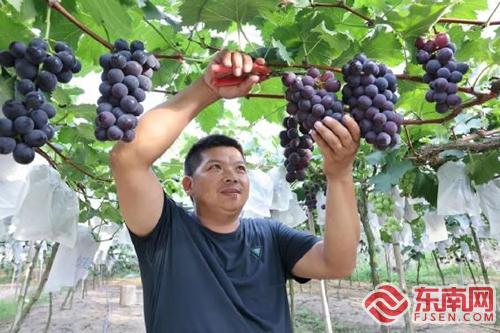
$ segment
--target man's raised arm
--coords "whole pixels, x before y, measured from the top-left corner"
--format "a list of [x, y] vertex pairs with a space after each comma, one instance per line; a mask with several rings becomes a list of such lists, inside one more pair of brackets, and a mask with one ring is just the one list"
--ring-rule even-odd
[[[238, 86], [222, 87], [216, 87], [211, 83], [214, 76], [213, 65], [218, 64], [233, 68], [233, 74], [237, 76], [251, 71], [253, 62], [249, 55], [233, 52], [221, 51], [215, 57], [212, 63], [201, 77], [170, 100], [161, 104], [145, 114], [140, 120], [136, 129], [136, 138], [130, 143], [118, 142], [112, 150], [110, 158], [112, 173], [116, 183], [117, 191], [121, 212], [129, 229], [139, 236], [144, 236], [150, 233], [156, 225], [160, 217], [163, 205], [163, 192], [160, 183], [151, 168], [152, 164], [163, 154], [168, 150], [191, 120], [197, 116], [202, 110], [221, 97], [232, 98], [245, 95], [258, 80], [258, 76], [251, 76]], [[263, 64], [263, 60], [258, 58], [257, 62]]]

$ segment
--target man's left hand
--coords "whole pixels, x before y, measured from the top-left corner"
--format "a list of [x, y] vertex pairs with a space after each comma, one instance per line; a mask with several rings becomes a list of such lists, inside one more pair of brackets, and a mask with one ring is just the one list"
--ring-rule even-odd
[[331, 117], [325, 117], [322, 122], [318, 121], [315, 123], [314, 128], [311, 132], [312, 137], [318, 145], [323, 157], [323, 170], [327, 179], [336, 179], [352, 175], [353, 162], [357, 151], [359, 147], [360, 135], [360, 130], [355, 120], [347, 114], [343, 119], [344, 125]]

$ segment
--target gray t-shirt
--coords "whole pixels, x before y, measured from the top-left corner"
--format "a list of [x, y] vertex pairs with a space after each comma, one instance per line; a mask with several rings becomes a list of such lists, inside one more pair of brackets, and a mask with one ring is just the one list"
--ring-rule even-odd
[[139, 261], [144, 294], [144, 312], [147, 332], [198, 333], [227, 333], [292, 332], [286, 289], [286, 278], [293, 278], [302, 284], [309, 280], [292, 276], [291, 271], [296, 262], [317, 242], [319, 238], [293, 229], [279, 222], [267, 219], [242, 219], [237, 230], [226, 234], [216, 233], [203, 226], [195, 215], [186, 211], [165, 195], [164, 207], [159, 222], [151, 233], [143, 238], [130, 233]]

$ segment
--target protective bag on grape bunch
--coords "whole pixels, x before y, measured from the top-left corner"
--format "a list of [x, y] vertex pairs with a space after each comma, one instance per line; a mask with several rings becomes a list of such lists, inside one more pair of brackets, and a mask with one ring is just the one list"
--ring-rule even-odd
[[272, 210], [272, 219], [276, 220], [289, 226], [293, 228], [299, 225], [305, 221], [307, 217], [304, 211], [301, 207], [298, 202], [296, 193], [292, 192], [291, 198], [289, 202], [289, 206], [287, 211], [282, 211]]
[[479, 196], [480, 202], [480, 206], [484, 214], [488, 220], [490, 225], [490, 236], [500, 240], [500, 178], [498, 178], [488, 182], [488, 183], [477, 186], [477, 191]]
[[405, 198], [401, 196], [401, 192], [399, 188], [397, 186], [393, 186], [391, 189], [390, 193], [392, 198], [394, 202], [394, 208], [393, 213], [394, 217], [398, 220], [402, 220], [404, 218], [405, 208]]
[[316, 223], [319, 225], [325, 225], [326, 213], [326, 196], [323, 191], [318, 191], [317, 195], [316, 196], [317, 203], [316, 207], [317, 211], [317, 218]]
[[259, 170], [250, 170], [248, 174], [250, 182], [250, 191], [248, 200], [243, 209], [242, 216], [245, 217], [270, 217], [270, 209], [273, 197], [273, 182], [267, 174]]
[[93, 238], [88, 225], [80, 224], [78, 227], [78, 236], [75, 247], [71, 248], [61, 245], [57, 253], [44, 290], [46, 292], [51, 292], [60, 290], [61, 287], [72, 287], [76, 285], [79, 280], [87, 277], [89, 268], [92, 264], [99, 245]]
[[18, 240], [44, 240], [52, 242], [57, 242], [70, 247], [74, 247], [76, 240], [77, 226], [79, 214], [79, 208], [78, 199], [76, 195], [61, 179], [59, 174], [49, 166], [43, 165], [32, 167], [26, 178], [27, 183], [23, 191], [20, 195], [20, 199], [16, 208], [12, 221], [15, 227], [14, 238]]
[[427, 212], [423, 218], [425, 222], [425, 231], [429, 241], [432, 242], [436, 242], [443, 241], [448, 239], [448, 233], [445, 222], [444, 217], [434, 212]]
[[20, 195], [25, 184], [24, 180], [0, 180], [0, 220], [11, 216], [14, 214]]
[[437, 172], [438, 184], [437, 213], [444, 216], [449, 215], [457, 215], [461, 214], [480, 215], [479, 201], [472, 189], [469, 179], [466, 174], [465, 164], [460, 161], [456, 162], [450, 161], [441, 166]]
[[285, 178], [286, 173], [286, 169], [282, 166], [278, 167], [275, 167], [268, 172], [268, 176], [272, 179], [273, 185], [273, 198], [272, 203], [270, 209], [273, 210], [285, 211], [288, 210], [289, 203], [292, 196], [292, 192], [288, 183]]

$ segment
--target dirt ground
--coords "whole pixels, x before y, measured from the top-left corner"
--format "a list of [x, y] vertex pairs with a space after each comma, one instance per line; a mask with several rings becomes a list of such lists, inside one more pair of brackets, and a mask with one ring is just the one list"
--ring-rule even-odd
[[[53, 296], [53, 313], [49, 332], [60, 333], [113, 332], [113, 333], [130, 332], [145, 333], [142, 306], [142, 293], [139, 279], [128, 279], [126, 280], [116, 280], [93, 289], [91, 284], [87, 289], [87, 293], [82, 300], [81, 289], [76, 292], [71, 309], [61, 310], [60, 307], [66, 295], [66, 291]], [[343, 281], [339, 289], [337, 281], [331, 281], [328, 286], [328, 296], [333, 326], [343, 328], [335, 332], [381, 332], [379, 328], [361, 307], [362, 300], [369, 290], [368, 286], [355, 282], [350, 286], [348, 281]], [[321, 316], [322, 311], [318, 280], [300, 287], [295, 283], [296, 292], [295, 303], [297, 311], [305, 308]], [[466, 325], [428, 326], [416, 326], [416, 332], [437, 333], [461, 333], [500, 332], [500, 327], [494, 328], [490, 326]], [[26, 320], [20, 333], [43, 332], [48, 317], [49, 307], [48, 303], [35, 306]], [[137, 294], [138, 304], [130, 307], [123, 307], [119, 306], [120, 286], [124, 284], [137, 284]], [[393, 333], [403, 332], [403, 322], [401, 319], [396, 325], [392, 326], [389, 331]], [[0, 323], [0, 333], [8, 333], [9, 322]], [[7, 297], [9, 292], [0, 290], [0, 296]]]

